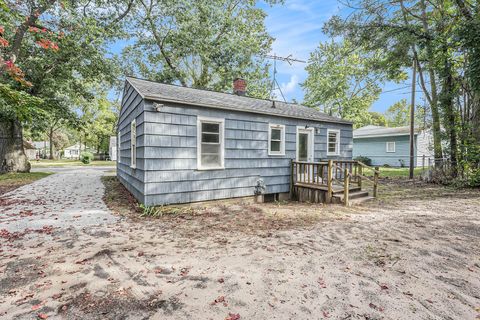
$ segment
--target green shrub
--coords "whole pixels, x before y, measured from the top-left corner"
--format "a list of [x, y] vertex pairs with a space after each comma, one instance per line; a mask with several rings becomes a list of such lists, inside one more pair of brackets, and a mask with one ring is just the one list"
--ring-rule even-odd
[[94, 159], [94, 155], [90, 152], [82, 152], [80, 156], [80, 159], [82, 163], [86, 164], [90, 164], [93, 159]]
[[369, 166], [373, 165], [372, 164], [372, 160], [369, 158], [365, 156], [359, 156], [354, 159], [354, 160], [359, 161]]

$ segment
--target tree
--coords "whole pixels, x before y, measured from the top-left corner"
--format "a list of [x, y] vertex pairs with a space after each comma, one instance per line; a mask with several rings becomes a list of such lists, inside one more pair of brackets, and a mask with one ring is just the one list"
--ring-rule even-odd
[[410, 107], [406, 99], [402, 99], [395, 103], [386, 110], [385, 115], [389, 127], [395, 127], [408, 126], [410, 122]]
[[[4, 134], [5, 147], [0, 150], [0, 159], [3, 163], [1, 172], [7, 171], [29, 171], [28, 162], [24, 154], [21, 134], [14, 135], [13, 132], [22, 133], [21, 127], [36, 113], [41, 113], [42, 109], [55, 108], [66, 100], [73, 110], [75, 106], [75, 102], [94, 99], [94, 92], [87, 91], [92, 82], [106, 84], [115, 81], [115, 64], [112, 59], [106, 58], [106, 42], [121, 33], [120, 22], [131, 8], [133, 0], [103, 1], [81, 1], [73, 2], [60, 0], [0, 1], [2, 24], [0, 28], [0, 44], [1, 50], [0, 65], [2, 82], [9, 83], [0, 93], [5, 95], [0, 98], [1, 106], [0, 125]], [[25, 94], [36, 99], [38, 103], [29, 105], [8, 98], [11, 96], [25, 97]]]
[[339, 116], [345, 119], [354, 121], [355, 127], [360, 127], [371, 123], [372, 119], [369, 110], [373, 102], [377, 100], [381, 91], [380, 85], [383, 80], [383, 76], [373, 71], [370, 65], [377, 59], [375, 53], [368, 54], [360, 48], [354, 46], [349, 41], [321, 43], [311, 55], [306, 68], [308, 75], [306, 80], [302, 85], [305, 91], [305, 104], [311, 107], [321, 108], [324, 112]]
[[115, 135], [115, 127], [117, 122], [118, 116], [117, 117], [119, 107], [114, 106], [105, 96], [98, 99], [91, 104], [84, 107], [81, 120], [84, 124], [83, 131], [85, 134], [85, 143], [91, 146], [95, 146], [97, 153], [109, 151], [109, 141], [110, 137]]
[[370, 116], [371, 120], [369, 124], [379, 126], [387, 126], [387, 122], [386, 118], [383, 114], [376, 112], [370, 112]]
[[268, 70], [265, 66], [263, 56], [269, 52], [273, 40], [267, 33], [264, 22], [266, 13], [255, 5], [257, 1], [225, 0], [200, 0], [196, 1], [186, 0], [138, 0], [138, 9], [135, 13], [132, 31], [134, 44], [127, 47], [123, 52], [127, 73], [141, 76], [150, 79], [168, 83], [178, 83], [184, 86], [222, 91], [230, 91], [232, 80], [236, 77], [244, 77], [248, 83], [248, 94], [253, 96], [267, 98], [269, 93]]

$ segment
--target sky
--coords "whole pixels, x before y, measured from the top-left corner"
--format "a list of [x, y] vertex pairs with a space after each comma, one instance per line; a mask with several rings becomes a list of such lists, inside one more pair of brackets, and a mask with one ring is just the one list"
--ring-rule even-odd
[[[278, 57], [291, 55], [300, 60], [308, 60], [310, 52], [314, 51], [320, 42], [328, 41], [329, 37], [322, 33], [322, 27], [329, 18], [336, 14], [341, 14], [342, 6], [337, 0], [285, 0], [285, 4], [272, 6], [263, 3], [259, 5], [268, 15], [265, 21], [268, 33], [275, 38], [271, 54], [275, 53]], [[304, 82], [307, 76], [305, 69], [306, 64], [296, 63], [290, 65], [286, 62], [277, 62], [277, 79], [288, 102], [294, 99], [300, 102], [303, 101], [303, 93], [300, 83]], [[379, 99], [372, 107], [371, 111], [383, 112], [394, 103], [404, 98], [409, 101], [410, 93], [408, 88], [408, 83], [404, 84], [387, 83]]]
[[[265, 21], [267, 30], [274, 39], [271, 54], [285, 57], [290, 55], [297, 59], [307, 61], [311, 52], [315, 50], [320, 42], [328, 41], [329, 37], [322, 33], [323, 24], [333, 15], [342, 13], [342, 6], [338, 0], [285, 0], [285, 4], [271, 6], [262, 2], [258, 5], [268, 14]], [[300, 63], [294, 63], [290, 66], [287, 62], [277, 61], [277, 80], [287, 101], [291, 102], [294, 99], [301, 103], [303, 99], [303, 91], [300, 84], [305, 81], [307, 74], [305, 70], [306, 64]], [[407, 79], [407, 83], [400, 84], [388, 83], [383, 88], [384, 92], [380, 96], [379, 100], [373, 104], [371, 111], [384, 112], [389, 106], [404, 98], [410, 100], [409, 84]], [[125, 41], [118, 41], [109, 48], [112, 53], [120, 53], [124, 46], [129, 44]], [[280, 93], [276, 92], [277, 99], [281, 98]]]

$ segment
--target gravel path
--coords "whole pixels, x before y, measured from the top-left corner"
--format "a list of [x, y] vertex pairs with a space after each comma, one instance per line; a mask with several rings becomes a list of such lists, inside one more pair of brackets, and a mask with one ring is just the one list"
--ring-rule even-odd
[[36, 230], [46, 227], [81, 227], [102, 224], [106, 224], [116, 221], [116, 217], [111, 214], [102, 200], [104, 188], [100, 178], [105, 172], [114, 169], [110, 167], [71, 167], [67, 168], [55, 168], [41, 169], [56, 173], [31, 184], [23, 186], [0, 197], [0, 230], [4, 229], [10, 232], [23, 232], [26, 228]]

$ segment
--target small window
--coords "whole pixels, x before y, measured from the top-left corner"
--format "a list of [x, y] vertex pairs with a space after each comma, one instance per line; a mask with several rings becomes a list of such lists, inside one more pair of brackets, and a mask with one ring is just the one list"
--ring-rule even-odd
[[118, 163], [121, 163], [121, 155], [120, 151], [122, 150], [120, 150], [121, 144], [121, 132], [119, 128], [118, 129], [117, 146], [117, 159]]
[[285, 155], [285, 127], [284, 125], [280, 125], [270, 124], [269, 127], [268, 155]]
[[198, 130], [197, 160], [197, 165], [199, 170], [218, 169], [223, 169], [224, 165], [224, 119], [202, 118], [199, 117], [197, 122]]
[[386, 152], [389, 153], [395, 153], [395, 142], [387, 142], [386, 145]]
[[136, 168], [136, 160], [137, 156], [136, 149], [136, 120], [133, 120], [131, 123], [131, 168]]
[[339, 155], [340, 153], [340, 131], [338, 130], [327, 130], [327, 136], [328, 142], [327, 151], [327, 155]]

